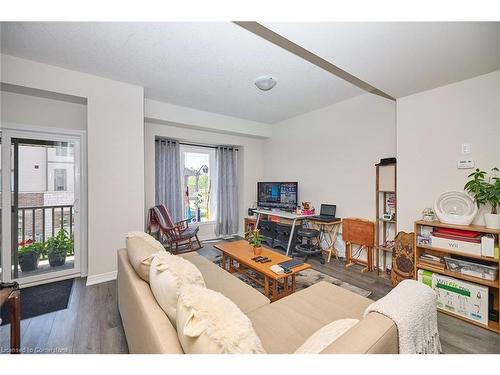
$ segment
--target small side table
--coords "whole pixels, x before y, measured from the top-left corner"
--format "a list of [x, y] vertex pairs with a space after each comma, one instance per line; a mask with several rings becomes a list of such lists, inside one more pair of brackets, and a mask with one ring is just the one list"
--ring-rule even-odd
[[339, 259], [337, 250], [335, 247], [335, 242], [336, 242], [341, 223], [340, 219], [334, 221], [328, 222], [320, 221], [309, 218], [308, 220], [314, 228], [317, 228], [320, 232], [320, 246], [323, 241], [327, 244], [327, 248], [322, 250], [327, 252], [328, 254], [327, 262], [329, 263], [333, 254], [337, 260]]
[[0, 310], [4, 304], [10, 306], [10, 354], [20, 354], [20, 292], [18, 284], [14, 283], [13, 285], [5, 286], [5, 284], [0, 284]]

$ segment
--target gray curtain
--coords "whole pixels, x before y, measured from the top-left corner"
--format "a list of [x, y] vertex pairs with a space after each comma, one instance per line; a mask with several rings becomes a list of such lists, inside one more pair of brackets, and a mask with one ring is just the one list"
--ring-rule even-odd
[[216, 222], [215, 231], [216, 235], [231, 235], [238, 233], [238, 222], [239, 218], [238, 211], [237, 167], [237, 149], [229, 146], [218, 146], [216, 150], [216, 187], [215, 191], [216, 195]]
[[162, 138], [155, 139], [155, 183], [156, 187], [155, 198], [156, 205], [163, 204], [166, 206], [174, 222], [177, 222], [182, 219], [182, 199], [180, 155], [179, 143], [175, 140]]

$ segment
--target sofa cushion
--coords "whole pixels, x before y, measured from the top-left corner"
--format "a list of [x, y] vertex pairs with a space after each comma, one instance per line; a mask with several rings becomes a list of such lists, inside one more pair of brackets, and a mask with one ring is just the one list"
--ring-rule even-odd
[[153, 295], [172, 323], [175, 327], [176, 321], [176, 311], [178, 299], [181, 288], [187, 285], [192, 284], [205, 287], [203, 278], [199, 270], [190, 262], [182, 258], [164, 251], [163, 253], [157, 253], [152, 260], [150, 270], [150, 285]]
[[373, 312], [369, 314], [357, 324], [353, 326], [350, 330], [333, 342], [320, 353], [323, 354], [372, 354], [376, 353], [395, 354], [399, 354], [398, 335], [398, 331], [396, 326], [390, 318], [378, 313]]
[[178, 339], [176, 330], [169, 320], [165, 313], [157, 303], [151, 291], [149, 284], [140, 278], [136, 272], [132, 267], [129, 260], [126, 249], [120, 249], [118, 252], [118, 264], [117, 283], [118, 303], [121, 319], [126, 336], [128, 349], [131, 354], [160, 354], [164, 353], [177, 354], [183, 354], [182, 348]]
[[248, 315], [267, 353], [293, 353], [317, 330], [335, 320], [349, 318], [362, 320], [364, 311], [373, 301], [349, 291], [326, 282], [320, 282], [250, 313]]
[[130, 263], [138, 275], [144, 280], [148, 282], [149, 280], [149, 270], [151, 261], [154, 254], [161, 251], [166, 252], [162, 244], [153, 237], [146, 233], [142, 232], [131, 232], [127, 234], [126, 240], [127, 252]]
[[209, 289], [193, 285], [188, 285], [182, 288], [177, 305], [177, 333], [184, 352], [188, 354], [253, 354], [264, 353], [264, 349], [247, 316], [229, 299], [222, 294]]
[[321, 352], [337, 339], [359, 322], [358, 319], [347, 318], [334, 321], [322, 327], [310, 336], [295, 352], [295, 354], [318, 354]]
[[235, 303], [244, 313], [248, 313], [262, 306], [269, 304], [270, 300], [257, 290], [253, 288], [236, 277], [232, 274], [226, 271], [206, 258], [196, 253], [188, 253], [181, 256], [195, 265], [199, 269], [203, 276], [207, 288], [220, 292]]

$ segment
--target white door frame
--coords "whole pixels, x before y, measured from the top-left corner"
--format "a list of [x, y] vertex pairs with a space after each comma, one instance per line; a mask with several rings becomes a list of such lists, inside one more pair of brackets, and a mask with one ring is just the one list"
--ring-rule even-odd
[[23, 288], [49, 281], [55, 281], [74, 277], [87, 275], [87, 164], [86, 131], [43, 127], [20, 124], [2, 123], [2, 193], [2, 206], [6, 209], [2, 209], [2, 273], [3, 281], [11, 281], [11, 203], [10, 171], [11, 167], [11, 138], [22, 138], [46, 140], [52, 140], [71, 141], [76, 143], [75, 154], [79, 156], [75, 158], [75, 205], [78, 213], [75, 217], [75, 254], [80, 254], [75, 259], [74, 268], [66, 270], [52, 272], [16, 279]]

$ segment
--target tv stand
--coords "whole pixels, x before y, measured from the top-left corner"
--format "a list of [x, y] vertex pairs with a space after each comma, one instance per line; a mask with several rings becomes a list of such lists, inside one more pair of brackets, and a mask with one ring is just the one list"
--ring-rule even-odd
[[286, 255], [289, 256], [294, 235], [294, 232], [297, 221], [306, 220], [310, 215], [299, 215], [292, 212], [281, 210], [270, 210], [258, 209], [253, 212], [257, 214], [257, 216], [255, 227], [258, 228], [260, 219], [261, 219], [261, 215], [268, 215], [290, 220], [292, 221], [288, 242], [286, 249]]

